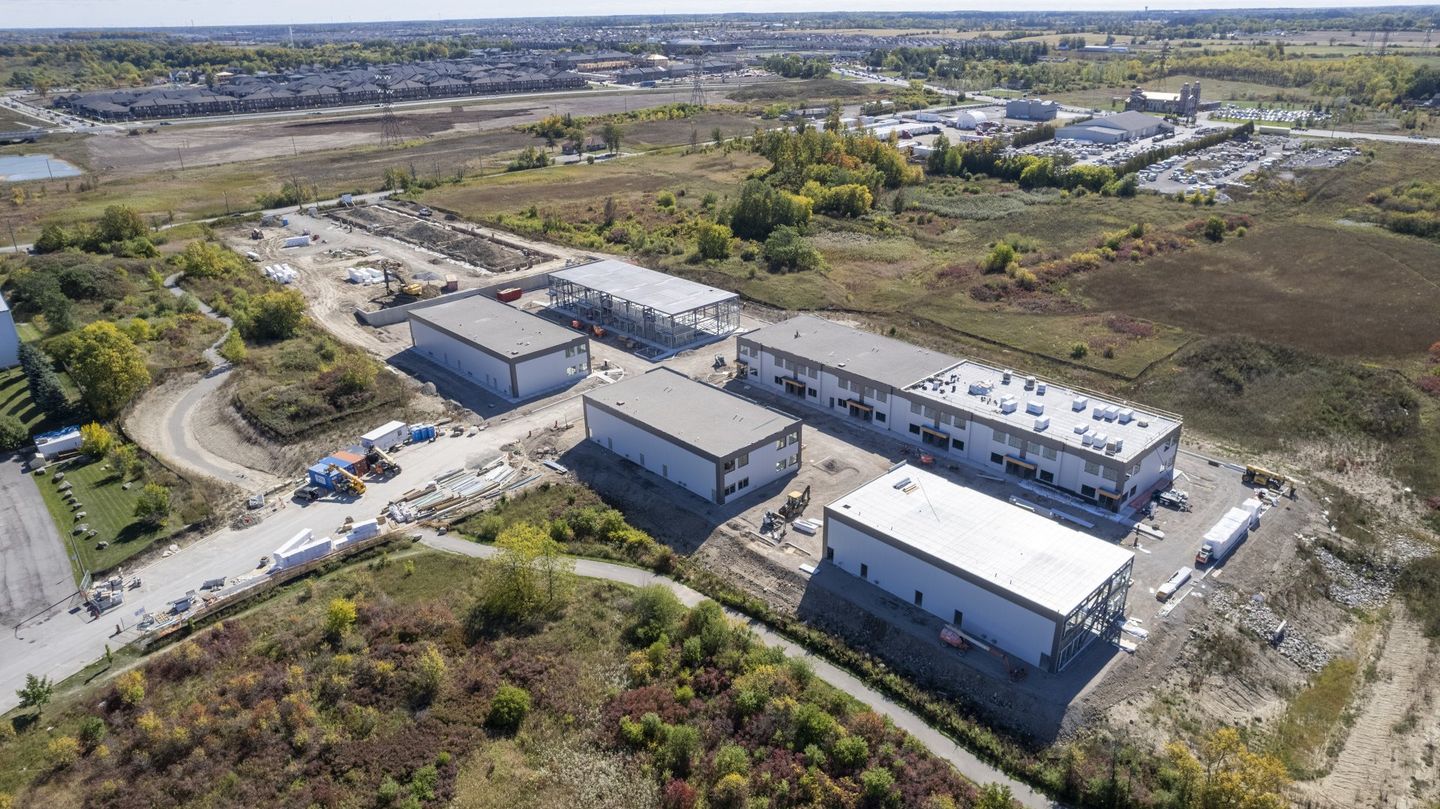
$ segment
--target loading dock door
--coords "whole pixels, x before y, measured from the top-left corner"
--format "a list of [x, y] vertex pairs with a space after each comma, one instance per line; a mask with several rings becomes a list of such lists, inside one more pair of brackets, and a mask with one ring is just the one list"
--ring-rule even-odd
[[873, 407], [866, 405], [860, 401], [850, 400], [845, 403], [851, 416], [863, 419], [869, 422], [873, 417]]
[[783, 378], [782, 382], [787, 393], [804, 398], [806, 394], [806, 384], [799, 380], [788, 378]]
[[1098, 496], [1103, 499], [1105, 505], [1111, 512], [1118, 512], [1121, 501], [1123, 497], [1121, 493], [1103, 489], [1097, 489]]
[[943, 449], [948, 450], [950, 447], [950, 437], [945, 433], [929, 427], [921, 426], [920, 431], [923, 443]]
[[1006, 472], [1016, 474], [1023, 478], [1029, 479], [1034, 477], [1036, 469], [1036, 465], [1022, 459], [1010, 456], [1006, 456], [1004, 460]]

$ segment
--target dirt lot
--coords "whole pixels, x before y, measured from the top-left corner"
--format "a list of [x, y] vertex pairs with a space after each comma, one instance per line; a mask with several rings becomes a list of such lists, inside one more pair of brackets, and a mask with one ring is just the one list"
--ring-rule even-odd
[[463, 223], [452, 224], [418, 216], [417, 206], [399, 203], [394, 205], [377, 205], [338, 209], [329, 215], [336, 221], [362, 228], [370, 233], [393, 238], [436, 252], [463, 263], [496, 272], [505, 272], [529, 267], [553, 258], [550, 253], [538, 253], [524, 248], [516, 249], [492, 238], [484, 238], [475, 230]]

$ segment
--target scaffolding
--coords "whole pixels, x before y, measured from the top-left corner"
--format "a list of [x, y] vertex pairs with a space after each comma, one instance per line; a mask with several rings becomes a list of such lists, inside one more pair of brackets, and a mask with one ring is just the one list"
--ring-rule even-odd
[[1125, 619], [1125, 608], [1133, 564], [1131, 559], [1088, 596], [1066, 616], [1060, 638], [1056, 644], [1057, 652], [1053, 670], [1057, 672], [1062, 670], [1094, 641], [1113, 642], [1118, 636]]
[[740, 305], [738, 295], [622, 262], [608, 260], [552, 273], [549, 280], [550, 307], [557, 312], [649, 345], [666, 354], [704, 344], [728, 335], [738, 328]]

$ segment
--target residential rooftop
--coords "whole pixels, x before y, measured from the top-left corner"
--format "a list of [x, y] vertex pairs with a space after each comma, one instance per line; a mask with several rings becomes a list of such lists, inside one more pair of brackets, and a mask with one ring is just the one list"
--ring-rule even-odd
[[1142, 454], [1181, 423], [1179, 417], [1122, 400], [1105, 398], [1014, 371], [997, 368], [972, 360], [963, 360], [908, 387], [906, 391], [949, 404], [1027, 432], [1043, 435], [1080, 450], [1106, 454], [1124, 462]]
[[567, 281], [673, 316], [698, 308], [739, 298], [736, 293], [687, 280], [617, 260], [607, 259], [550, 273], [551, 278]]
[[409, 317], [436, 328], [454, 337], [502, 356], [519, 357], [569, 345], [581, 336], [576, 332], [524, 311], [479, 295], [410, 311]]
[[892, 338], [860, 330], [808, 315], [802, 315], [741, 335], [742, 339], [804, 358], [899, 389], [904, 388], [960, 361], [955, 357]]
[[933, 473], [902, 464], [826, 506], [826, 510], [884, 535], [904, 548], [958, 570], [977, 581], [989, 582], [1063, 617], [1071, 612], [1134, 557], [1131, 552], [999, 499], [949, 481]]
[[799, 430], [800, 423], [797, 418], [760, 405], [707, 384], [696, 381], [676, 371], [662, 367], [655, 370], [586, 392], [584, 397], [643, 424], [653, 431], [666, 435], [716, 458], [724, 458], [792, 427]]

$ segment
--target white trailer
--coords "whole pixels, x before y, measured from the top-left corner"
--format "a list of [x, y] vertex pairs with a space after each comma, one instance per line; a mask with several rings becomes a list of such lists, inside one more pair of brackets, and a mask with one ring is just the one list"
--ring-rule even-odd
[[1195, 557], [1196, 565], [1202, 565], [1221, 562], [1230, 555], [1246, 536], [1255, 517], [1255, 513], [1241, 506], [1229, 510], [1205, 535], [1200, 549]]
[[1156, 599], [1162, 602], [1166, 601], [1190, 580], [1194, 570], [1188, 567], [1180, 567], [1175, 574], [1156, 590]]
[[404, 444], [409, 435], [410, 430], [406, 422], [400, 421], [391, 421], [361, 436], [361, 444], [366, 448], [378, 447], [387, 451]]

